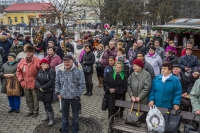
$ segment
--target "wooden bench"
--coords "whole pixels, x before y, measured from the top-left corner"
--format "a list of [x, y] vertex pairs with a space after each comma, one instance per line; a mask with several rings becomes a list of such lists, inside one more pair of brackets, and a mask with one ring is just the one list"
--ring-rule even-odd
[[[144, 123], [141, 124], [141, 127], [137, 127], [130, 125], [125, 124], [125, 119], [123, 118], [117, 118], [114, 116], [119, 115], [120, 110], [122, 107], [125, 108], [130, 109], [132, 104], [131, 102], [125, 101], [116, 100], [115, 105], [115, 106], [119, 107], [119, 109], [116, 114], [112, 115], [109, 122], [109, 131], [110, 133], [114, 133], [114, 130], [121, 131], [129, 133], [148, 133], [147, 125]], [[183, 119], [189, 120], [193, 119], [193, 118], [195, 114], [191, 112], [181, 111], [180, 114], [180, 116], [181, 114]], [[142, 105], [141, 103], [141, 112], [147, 112], [149, 111], [149, 107], [146, 105]], [[160, 113], [164, 114], [169, 111], [165, 108], [157, 108], [162, 112]], [[137, 103], [135, 103], [134, 108], [134, 110], [137, 110]], [[171, 114], [175, 114], [175, 110], [171, 110]], [[193, 120], [198, 121], [199, 121], [199, 117], [197, 117]]]

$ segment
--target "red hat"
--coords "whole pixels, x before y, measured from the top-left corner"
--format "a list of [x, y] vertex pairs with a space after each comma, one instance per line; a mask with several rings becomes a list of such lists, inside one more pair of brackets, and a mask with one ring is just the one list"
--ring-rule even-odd
[[141, 67], [142, 69], [144, 66], [144, 64], [141, 60], [137, 59], [133, 61], [132, 64], [133, 66], [135, 64]]
[[50, 64], [48, 60], [44, 58], [40, 61], [40, 65], [43, 63]]

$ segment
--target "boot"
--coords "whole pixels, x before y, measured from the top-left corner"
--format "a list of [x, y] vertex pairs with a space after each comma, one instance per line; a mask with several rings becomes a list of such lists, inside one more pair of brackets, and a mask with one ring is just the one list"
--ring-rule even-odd
[[89, 84], [89, 91], [88, 96], [91, 96], [92, 95], [93, 85], [94, 84]]
[[89, 83], [86, 83], [86, 93], [83, 95], [88, 95], [89, 91]]
[[101, 87], [101, 79], [102, 78], [98, 77], [98, 81], [99, 83], [97, 87]]
[[100, 87], [103, 87], [103, 78], [100, 78]]
[[46, 121], [49, 120], [49, 116], [47, 110], [46, 112], [46, 117], [42, 119], [42, 121]]
[[52, 111], [53, 112], [48, 112], [49, 120], [50, 120], [48, 124], [48, 126], [52, 126], [54, 123], [54, 112]]

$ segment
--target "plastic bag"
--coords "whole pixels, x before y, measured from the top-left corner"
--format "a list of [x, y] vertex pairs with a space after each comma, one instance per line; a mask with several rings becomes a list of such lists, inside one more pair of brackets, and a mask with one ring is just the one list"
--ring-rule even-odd
[[151, 106], [146, 118], [146, 122], [148, 126], [148, 131], [157, 132], [161, 133], [165, 131], [165, 122], [164, 118], [162, 114], [158, 109], [156, 106]]

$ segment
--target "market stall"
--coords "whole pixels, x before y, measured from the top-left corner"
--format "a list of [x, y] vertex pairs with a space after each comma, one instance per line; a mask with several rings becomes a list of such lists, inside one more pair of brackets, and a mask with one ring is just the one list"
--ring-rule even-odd
[[171, 21], [166, 24], [168, 25], [158, 25], [153, 27], [152, 29], [154, 30], [163, 31], [163, 34], [167, 36], [170, 40], [174, 40], [174, 41], [176, 44], [177, 49], [178, 53], [178, 55], [179, 57], [182, 50], [186, 45], [186, 43], [189, 39], [194, 45], [194, 49], [193, 54], [199, 57], [200, 59], [200, 19], [189, 19], [179, 18], [181, 19], [176, 19]]

